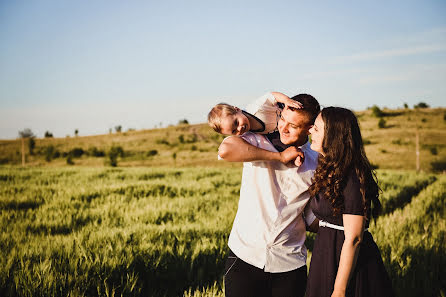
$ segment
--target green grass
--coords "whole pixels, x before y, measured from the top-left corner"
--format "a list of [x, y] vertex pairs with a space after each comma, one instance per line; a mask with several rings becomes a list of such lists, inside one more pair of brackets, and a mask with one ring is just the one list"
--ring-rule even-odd
[[0, 295], [60, 296], [71, 295], [99, 296], [112, 294], [130, 296], [150, 295], [155, 296], [161, 295], [176, 296], [188, 289], [215, 282], [223, 268], [227, 237], [235, 212], [241, 176], [239, 170], [183, 169], [39, 169], [2, 168], [0, 176], [1, 183], [0, 198], [2, 232], [0, 236], [2, 256], [0, 262]]
[[[237, 207], [241, 176], [241, 168], [36, 168], [0, 167], [0, 296], [223, 296], [222, 275], [227, 248], [227, 240]], [[382, 252], [384, 261], [399, 296], [419, 296], [428, 285], [430, 297], [445, 294], [444, 283], [440, 276], [445, 264], [444, 249], [446, 180], [444, 175], [423, 175], [407, 171], [378, 170], [378, 175], [383, 192], [384, 215], [371, 225], [371, 231]], [[311, 249], [311, 236], [307, 244]]]

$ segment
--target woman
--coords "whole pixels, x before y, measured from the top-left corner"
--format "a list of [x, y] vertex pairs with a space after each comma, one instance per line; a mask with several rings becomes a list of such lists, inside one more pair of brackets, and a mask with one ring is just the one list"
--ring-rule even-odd
[[[312, 196], [311, 205], [313, 211], [320, 221], [311, 261], [306, 292], [306, 297], [343, 296], [393, 296], [391, 282], [385, 269], [378, 249], [371, 235], [367, 230], [371, 215], [376, 216], [381, 206], [378, 198], [379, 190], [375, 175], [365, 154], [358, 122], [354, 114], [349, 110], [337, 107], [329, 107], [323, 109], [316, 119], [314, 125], [310, 130], [312, 141], [311, 148], [320, 153], [319, 162], [313, 179], [313, 183], [309, 190]], [[371, 207], [373, 202], [373, 212]]]

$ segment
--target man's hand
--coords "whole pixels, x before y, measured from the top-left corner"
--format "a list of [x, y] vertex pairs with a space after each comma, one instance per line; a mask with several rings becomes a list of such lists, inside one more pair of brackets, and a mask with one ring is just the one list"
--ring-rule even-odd
[[304, 154], [300, 149], [293, 146], [291, 146], [280, 153], [280, 161], [284, 164], [288, 164], [292, 162], [297, 166], [300, 166], [304, 161]]

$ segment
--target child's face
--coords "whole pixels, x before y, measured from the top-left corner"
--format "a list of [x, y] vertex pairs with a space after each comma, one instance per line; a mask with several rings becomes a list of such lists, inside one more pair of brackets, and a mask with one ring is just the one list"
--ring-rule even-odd
[[250, 124], [248, 118], [244, 115], [240, 109], [238, 109], [237, 113], [233, 115], [230, 115], [222, 116], [221, 125], [221, 134], [228, 135], [240, 135], [250, 130]]

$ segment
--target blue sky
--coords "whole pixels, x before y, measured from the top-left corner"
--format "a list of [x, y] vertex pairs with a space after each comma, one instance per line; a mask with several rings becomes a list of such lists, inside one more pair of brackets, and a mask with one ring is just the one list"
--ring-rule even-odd
[[434, 107], [446, 106], [446, 1], [316, 1], [250, 1], [16, 1], [0, 0], [0, 139], [16, 138], [20, 129], [29, 128], [40, 138], [48, 129], [56, 138], [72, 135], [77, 128], [80, 135], [102, 134], [119, 124], [125, 129], [145, 129], [177, 123], [184, 118], [193, 123], [205, 123], [208, 110], [217, 103], [226, 102], [242, 107], [268, 91], [280, 91], [290, 95], [306, 92], [316, 97], [323, 106], [337, 105], [360, 111], [372, 105], [394, 108], [423, 101]]

